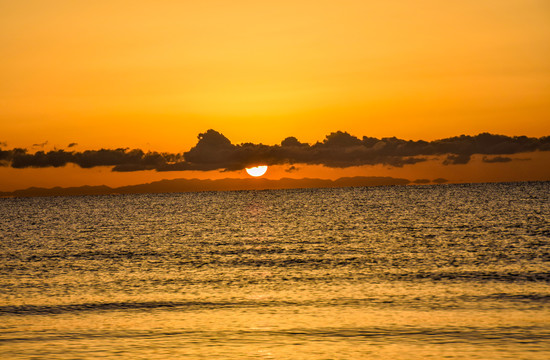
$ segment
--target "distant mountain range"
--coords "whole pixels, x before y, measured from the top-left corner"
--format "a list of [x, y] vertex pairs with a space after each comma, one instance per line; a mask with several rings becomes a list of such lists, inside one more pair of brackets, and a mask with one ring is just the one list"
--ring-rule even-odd
[[[305, 178], [299, 179], [283, 178], [278, 180], [247, 178], [249, 179], [231, 178], [214, 180], [186, 179], [163, 180], [150, 183], [112, 188], [104, 185], [100, 186], [87, 186], [63, 188], [59, 187], [49, 188], [41, 188], [35, 187], [9, 192], [0, 192], [1, 197], [61, 196], [72, 195], [97, 195], [120, 194], [189, 192], [208, 191], [253, 190], [276, 189], [309, 188], [321, 188], [369, 186], [405, 185], [413, 183], [409, 180], [401, 178], [385, 177], [344, 177], [336, 180]], [[439, 179], [431, 180], [421, 179], [413, 182], [418, 184], [435, 183], [444, 183], [446, 179]]]

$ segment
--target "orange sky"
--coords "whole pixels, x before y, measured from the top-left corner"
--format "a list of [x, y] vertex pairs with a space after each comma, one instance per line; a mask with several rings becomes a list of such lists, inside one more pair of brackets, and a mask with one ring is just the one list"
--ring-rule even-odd
[[[463, 134], [492, 133], [541, 137], [550, 133], [550, 2], [546, 0], [477, 0], [447, 1], [433, 0], [345, 1], [300, 0], [256, 1], [233, 0], [173, 1], [10, 1], [0, 0], [0, 125], [0, 140], [10, 147], [32, 148], [32, 144], [48, 141], [46, 149], [66, 147], [72, 141], [79, 144], [76, 150], [123, 147], [175, 152], [186, 151], [196, 143], [197, 134], [211, 128], [223, 133], [234, 143], [247, 142], [275, 144], [290, 135], [310, 144], [339, 129], [355, 135], [430, 140]], [[149, 181], [166, 177], [220, 176], [213, 174], [139, 172], [125, 175], [96, 170], [67, 169], [19, 170], [0, 168], [0, 191], [32, 184], [80, 184], [88, 178], [89, 182], [116, 183]], [[334, 177], [334, 170], [310, 168], [303, 176]], [[370, 176], [385, 173], [384, 168], [367, 167]], [[515, 164], [490, 164], [497, 174], [497, 166], [520, 166]], [[408, 166], [408, 175], [415, 176], [414, 166]]]

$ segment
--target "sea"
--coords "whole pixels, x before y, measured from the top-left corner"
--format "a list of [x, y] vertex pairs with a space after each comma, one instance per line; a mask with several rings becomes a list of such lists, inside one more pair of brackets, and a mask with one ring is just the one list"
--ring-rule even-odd
[[0, 359], [550, 359], [550, 182], [517, 183], [465, 184], [154, 194], [15, 198], [0, 198]]

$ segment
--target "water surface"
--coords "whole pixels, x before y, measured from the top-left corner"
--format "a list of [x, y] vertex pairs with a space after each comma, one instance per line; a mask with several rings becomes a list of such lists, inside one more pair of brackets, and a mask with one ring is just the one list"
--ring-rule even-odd
[[127, 358], [132, 359], [212, 358], [229, 359], [465, 359], [546, 359], [550, 357], [550, 182], [522, 183], [195, 193], [0, 199], [0, 357], [8, 359], [50, 358], [63, 359]]

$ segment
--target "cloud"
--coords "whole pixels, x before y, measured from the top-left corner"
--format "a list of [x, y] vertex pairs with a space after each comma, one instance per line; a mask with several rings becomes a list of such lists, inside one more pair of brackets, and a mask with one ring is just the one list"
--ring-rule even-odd
[[425, 184], [430, 183], [430, 180], [428, 179], [417, 179], [413, 181], [413, 183], [418, 184]]
[[44, 148], [46, 144], [47, 146], [48, 142], [49, 141], [46, 141], [42, 143], [37, 143], [32, 145], [33, 147], [37, 147]]
[[89, 150], [82, 152], [77, 152], [61, 150], [55, 150], [47, 152], [39, 151], [32, 154], [28, 153], [26, 149], [0, 150], [0, 160], [7, 162], [14, 168], [27, 168], [60, 167], [72, 163], [84, 168], [91, 168], [99, 166], [112, 166], [114, 171], [132, 171], [161, 169], [169, 164], [174, 165], [183, 159], [181, 155], [155, 152], [149, 152], [145, 153], [141, 150], [137, 149], [131, 150], [119, 148], [117, 149], [111, 149]]
[[447, 165], [468, 164], [473, 154], [509, 154], [539, 150], [543, 151], [550, 150], [550, 138], [511, 137], [484, 133], [474, 136], [463, 135], [429, 142], [421, 140], [417, 141], [408, 141], [393, 137], [380, 139], [369, 137], [358, 138], [346, 132], [338, 131], [327, 135], [325, 139], [312, 145], [301, 143], [296, 137], [289, 137], [283, 140], [280, 145], [269, 146], [249, 143], [234, 145], [223, 135], [213, 130], [209, 130], [205, 133], [199, 134], [199, 143], [184, 155], [185, 161], [200, 169], [208, 170], [212, 169], [235, 170], [259, 164], [275, 165], [286, 164], [306, 164], [340, 168], [355, 166], [379, 164], [396, 167], [427, 161], [427, 156], [448, 155], [442, 164]]
[[437, 179], [433, 179], [432, 182], [436, 184], [440, 184], [447, 183], [448, 181], [447, 179], [443, 178], [435, 178]]
[[400, 167], [426, 161], [435, 156], [446, 156], [443, 161], [444, 165], [468, 164], [474, 154], [485, 155], [484, 162], [504, 162], [507, 157], [486, 155], [505, 155], [536, 151], [550, 151], [550, 137], [532, 138], [523, 136], [513, 137], [484, 133], [474, 136], [464, 135], [432, 141], [420, 140], [416, 141], [399, 139], [395, 137], [380, 138], [366, 137], [358, 138], [346, 132], [338, 131], [327, 135], [324, 140], [311, 145], [300, 141], [294, 136], [285, 138], [279, 145], [269, 145], [250, 143], [234, 144], [222, 134], [212, 129], [199, 134], [197, 144], [184, 154], [163, 153], [124, 148], [112, 149], [89, 150], [81, 152], [64, 150], [40, 151], [31, 154], [25, 149], [0, 150], [0, 165], [17, 168], [38, 167], [58, 167], [72, 163], [84, 168], [91, 168], [97, 166], [111, 166], [113, 171], [124, 172], [145, 170], [168, 171], [185, 171], [189, 170], [208, 171], [212, 170], [233, 171], [256, 165], [288, 165], [291, 172], [296, 164], [321, 165], [334, 168], [343, 168], [366, 165], [383, 165], [393, 167]]
[[74, 142], [69, 144], [68, 145], [67, 147], [69, 148], [74, 147], [78, 145], [78, 143]]
[[483, 156], [482, 161], [486, 163], [503, 163], [512, 161], [513, 159], [509, 157], [504, 157], [500, 156], [492, 157]]
[[0, 166], [8, 166], [10, 163], [12, 158], [12, 154], [13, 150], [4, 150], [0, 149]]
[[445, 165], [451, 165], [466, 164], [470, 161], [471, 157], [471, 154], [461, 154], [453, 155], [455, 154], [451, 154], [446, 157], [442, 164]]
[[423, 158], [417, 158], [394, 153], [392, 149], [396, 145], [378, 141], [372, 146], [366, 146], [364, 140], [359, 139], [345, 132], [337, 132], [329, 134], [324, 141], [311, 145], [299, 142], [295, 137], [289, 137], [283, 140], [280, 145], [274, 145], [270, 146], [261, 144], [245, 143], [237, 145], [232, 144], [225, 136], [213, 130], [209, 130], [205, 133], [200, 134], [197, 145], [184, 154], [185, 161], [198, 170], [210, 170], [219, 169], [230, 171], [261, 164], [273, 165], [296, 164], [324, 165], [330, 167], [343, 168], [353, 166], [382, 164], [399, 167], [408, 164], [412, 164], [427, 160]]

